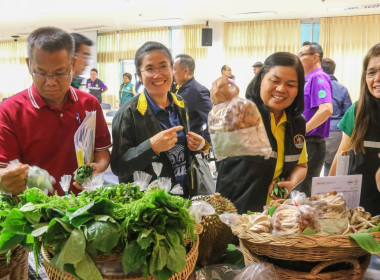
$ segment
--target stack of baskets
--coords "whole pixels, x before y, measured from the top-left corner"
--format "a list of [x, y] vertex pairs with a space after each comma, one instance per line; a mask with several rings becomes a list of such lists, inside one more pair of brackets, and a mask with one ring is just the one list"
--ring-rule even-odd
[[6, 254], [0, 254], [0, 279], [19, 280], [28, 280], [28, 251], [21, 246], [17, 246], [11, 250], [11, 258], [9, 263], [7, 263], [7, 259]]
[[[260, 234], [240, 229], [236, 229], [232, 232], [239, 237], [245, 263], [247, 265], [253, 261], [258, 262], [277, 260], [282, 260], [296, 262], [309, 262], [314, 266], [311, 270], [307, 272], [288, 269], [279, 266], [274, 262], [278, 280], [297, 279], [342, 279], [358, 280], [362, 278], [368, 266], [370, 259], [370, 255], [364, 250], [351, 238], [347, 235], [335, 235], [331, 236], [313, 235], [276, 235], [265, 233]], [[343, 263], [345, 262], [352, 263], [351, 269], [344, 269], [326, 272], [322, 270], [337, 263]], [[377, 241], [380, 241], [380, 232], [371, 233]]]
[[[189, 251], [186, 256], [186, 265], [184, 269], [180, 274], [176, 274], [171, 277], [170, 280], [187, 280], [193, 271], [195, 267], [198, 258], [198, 254], [199, 238], [197, 237], [194, 241]], [[54, 268], [50, 265], [51, 255], [45, 248], [41, 248], [44, 264], [45, 269], [50, 280], [76, 280], [77, 278], [67, 272], [62, 273], [62, 271], [58, 269]], [[121, 255], [106, 255], [98, 257], [96, 264], [102, 264], [111, 262], [113, 263], [117, 262], [121, 263]], [[104, 280], [153, 280], [155, 279], [152, 277], [146, 278], [131, 276], [111, 276], [103, 275]], [[187, 244], [189, 245], [189, 240], [187, 240]]]

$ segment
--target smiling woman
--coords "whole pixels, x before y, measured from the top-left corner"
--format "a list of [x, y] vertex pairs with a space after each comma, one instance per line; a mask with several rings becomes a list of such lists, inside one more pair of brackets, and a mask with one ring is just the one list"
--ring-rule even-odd
[[220, 161], [216, 190], [229, 199], [236, 205], [239, 213], [245, 213], [249, 211], [262, 211], [264, 205], [272, 199], [279, 199], [272, 192], [276, 179], [278, 187], [286, 188], [289, 193], [294, 188], [306, 177], [307, 161], [305, 139], [305, 120], [302, 115], [304, 100], [304, 73], [302, 65], [298, 57], [293, 54], [284, 52], [279, 52], [271, 55], [265, 60], [264, 64], [248, 87], [246, 97], [256, 104], [262, 116], [267, 135], [273, 151], [269, 159], [257, 156], [231, 157]]
[[173, 62], [170, 51], [163, 45], [157, 42], [147, 42], [137, 50], [135, 57], [135, 63], [136, 71], [145, 88], [144, 92], [134, 98], [122, 106], [113, 119], [112, 132], [114, 142], [111, 161], [111, 169], [119, 178], [119, 182], [132, 182], [134, 171], [143, 171], [157, 178], [152, 166], [152, 162], [159, 162], [163, 164], [160, 177], [171, 177], [172, 186], [178, 183], [182, 186], [185, 196], [195, 195], [187, 189], [187, 170], [191, 161], [191, 153], [210, 147], [203, 137], [189, 130], [188, 119], [183, 98], [169, 91], [173, 78], [173, 72], [172, 68]]
[[[380, 215], [380, 208], [379, 204], [380, 198], [380, 193], [376, 185], [375, 176], [376, 172], [379, 172], [380, 161], [379, 157], [380, 149], [380, 123], [379, 119], [380, 105], [380, 70], [380, 44], [376, 44], [369, 50], [364, 58], [362, 68], [360, 93], [359, 100], [353, 104], [347, 111], [337, 126], [343, 131], [342, 140], [331, 167], [330, 175], [336, 175], [337, 156], [343, 151], [348, 151], [350, 161], [348, 175], [355, 174], [362, 174], [362, 186], [360, 198], [360, 205], [373, 215]], [[378, 183], [380, 187], [380, 179]]]

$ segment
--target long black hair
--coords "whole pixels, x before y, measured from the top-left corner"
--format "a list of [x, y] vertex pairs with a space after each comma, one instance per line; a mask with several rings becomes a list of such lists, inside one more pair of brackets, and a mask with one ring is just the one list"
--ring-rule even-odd
[[268, 57], [261, 68], [250, 83], [247, 88], [246, 93], [246, 98], [251, 100], [257, 104], [261, 104], [264, 102], [261, 100], [260, 93], [261, 83], [265, 75], [273, 68], [277, 66], [289, 66], [294, 68], [296, 72], [298, 80], [298, 92], [296, 97], [292, 104], [288, 107], [285, 110], [288, 116], [295, 118], [301, 116], [304, 110], [304, 87], [305, 83], [304, 70], [301, 62], [297, 56], [288, 52], [276, 52]]

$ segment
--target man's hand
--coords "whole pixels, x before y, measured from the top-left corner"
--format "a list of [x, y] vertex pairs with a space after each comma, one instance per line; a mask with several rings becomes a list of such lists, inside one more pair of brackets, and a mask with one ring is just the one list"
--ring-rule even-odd
[[177, 131], [183, 130], [183, 126], [176, 126], [169, 129], [160, 132], [150, 138], [150, 142], [152, 150], [157, 154], [167, 151], [174, 147], [175, 144], [178, 140], [177, 135]]
[[197, 151], [201, 149], [205, 146], [205, 139], [201, 136], [193, 132], [188, 132], [188, 134], [186, 135], [188, 147], [191, 151]]
[[25, 190], [26, 188], [26, 180], [28, 173], [29, 165], [20, 163], [16, 168], [4, 168], [0, 169], [0, 190], [3, 191], [9, 192], [15, 195], [19, 194]]

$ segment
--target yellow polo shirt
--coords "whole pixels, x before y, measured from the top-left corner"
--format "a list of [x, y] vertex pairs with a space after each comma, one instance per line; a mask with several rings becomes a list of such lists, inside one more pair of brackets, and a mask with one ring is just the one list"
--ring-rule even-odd
[[[277, 144], [277, 160], [275, 170], [275, 172], [272, 180], [274, 180], [281, 175], [283, 169], [284, 163], [284, 151], [285, 133], [285, 129], [287, 118], [286, 113], [283, 113], [283, 114], [278, 124], [276, 126], [274, 114], [270, 112], [271, 124], [271, 130], [276, 140]], [[308, 160], [307, 155], [306, 145], [306, 141], [305, 140], [300, 157], [298, 162], [299, 164], [303, 163], [307, 163]], [[270, 195], [269, 197], [268, 195], [267, 204], [268, 204], [271, 199]]]

